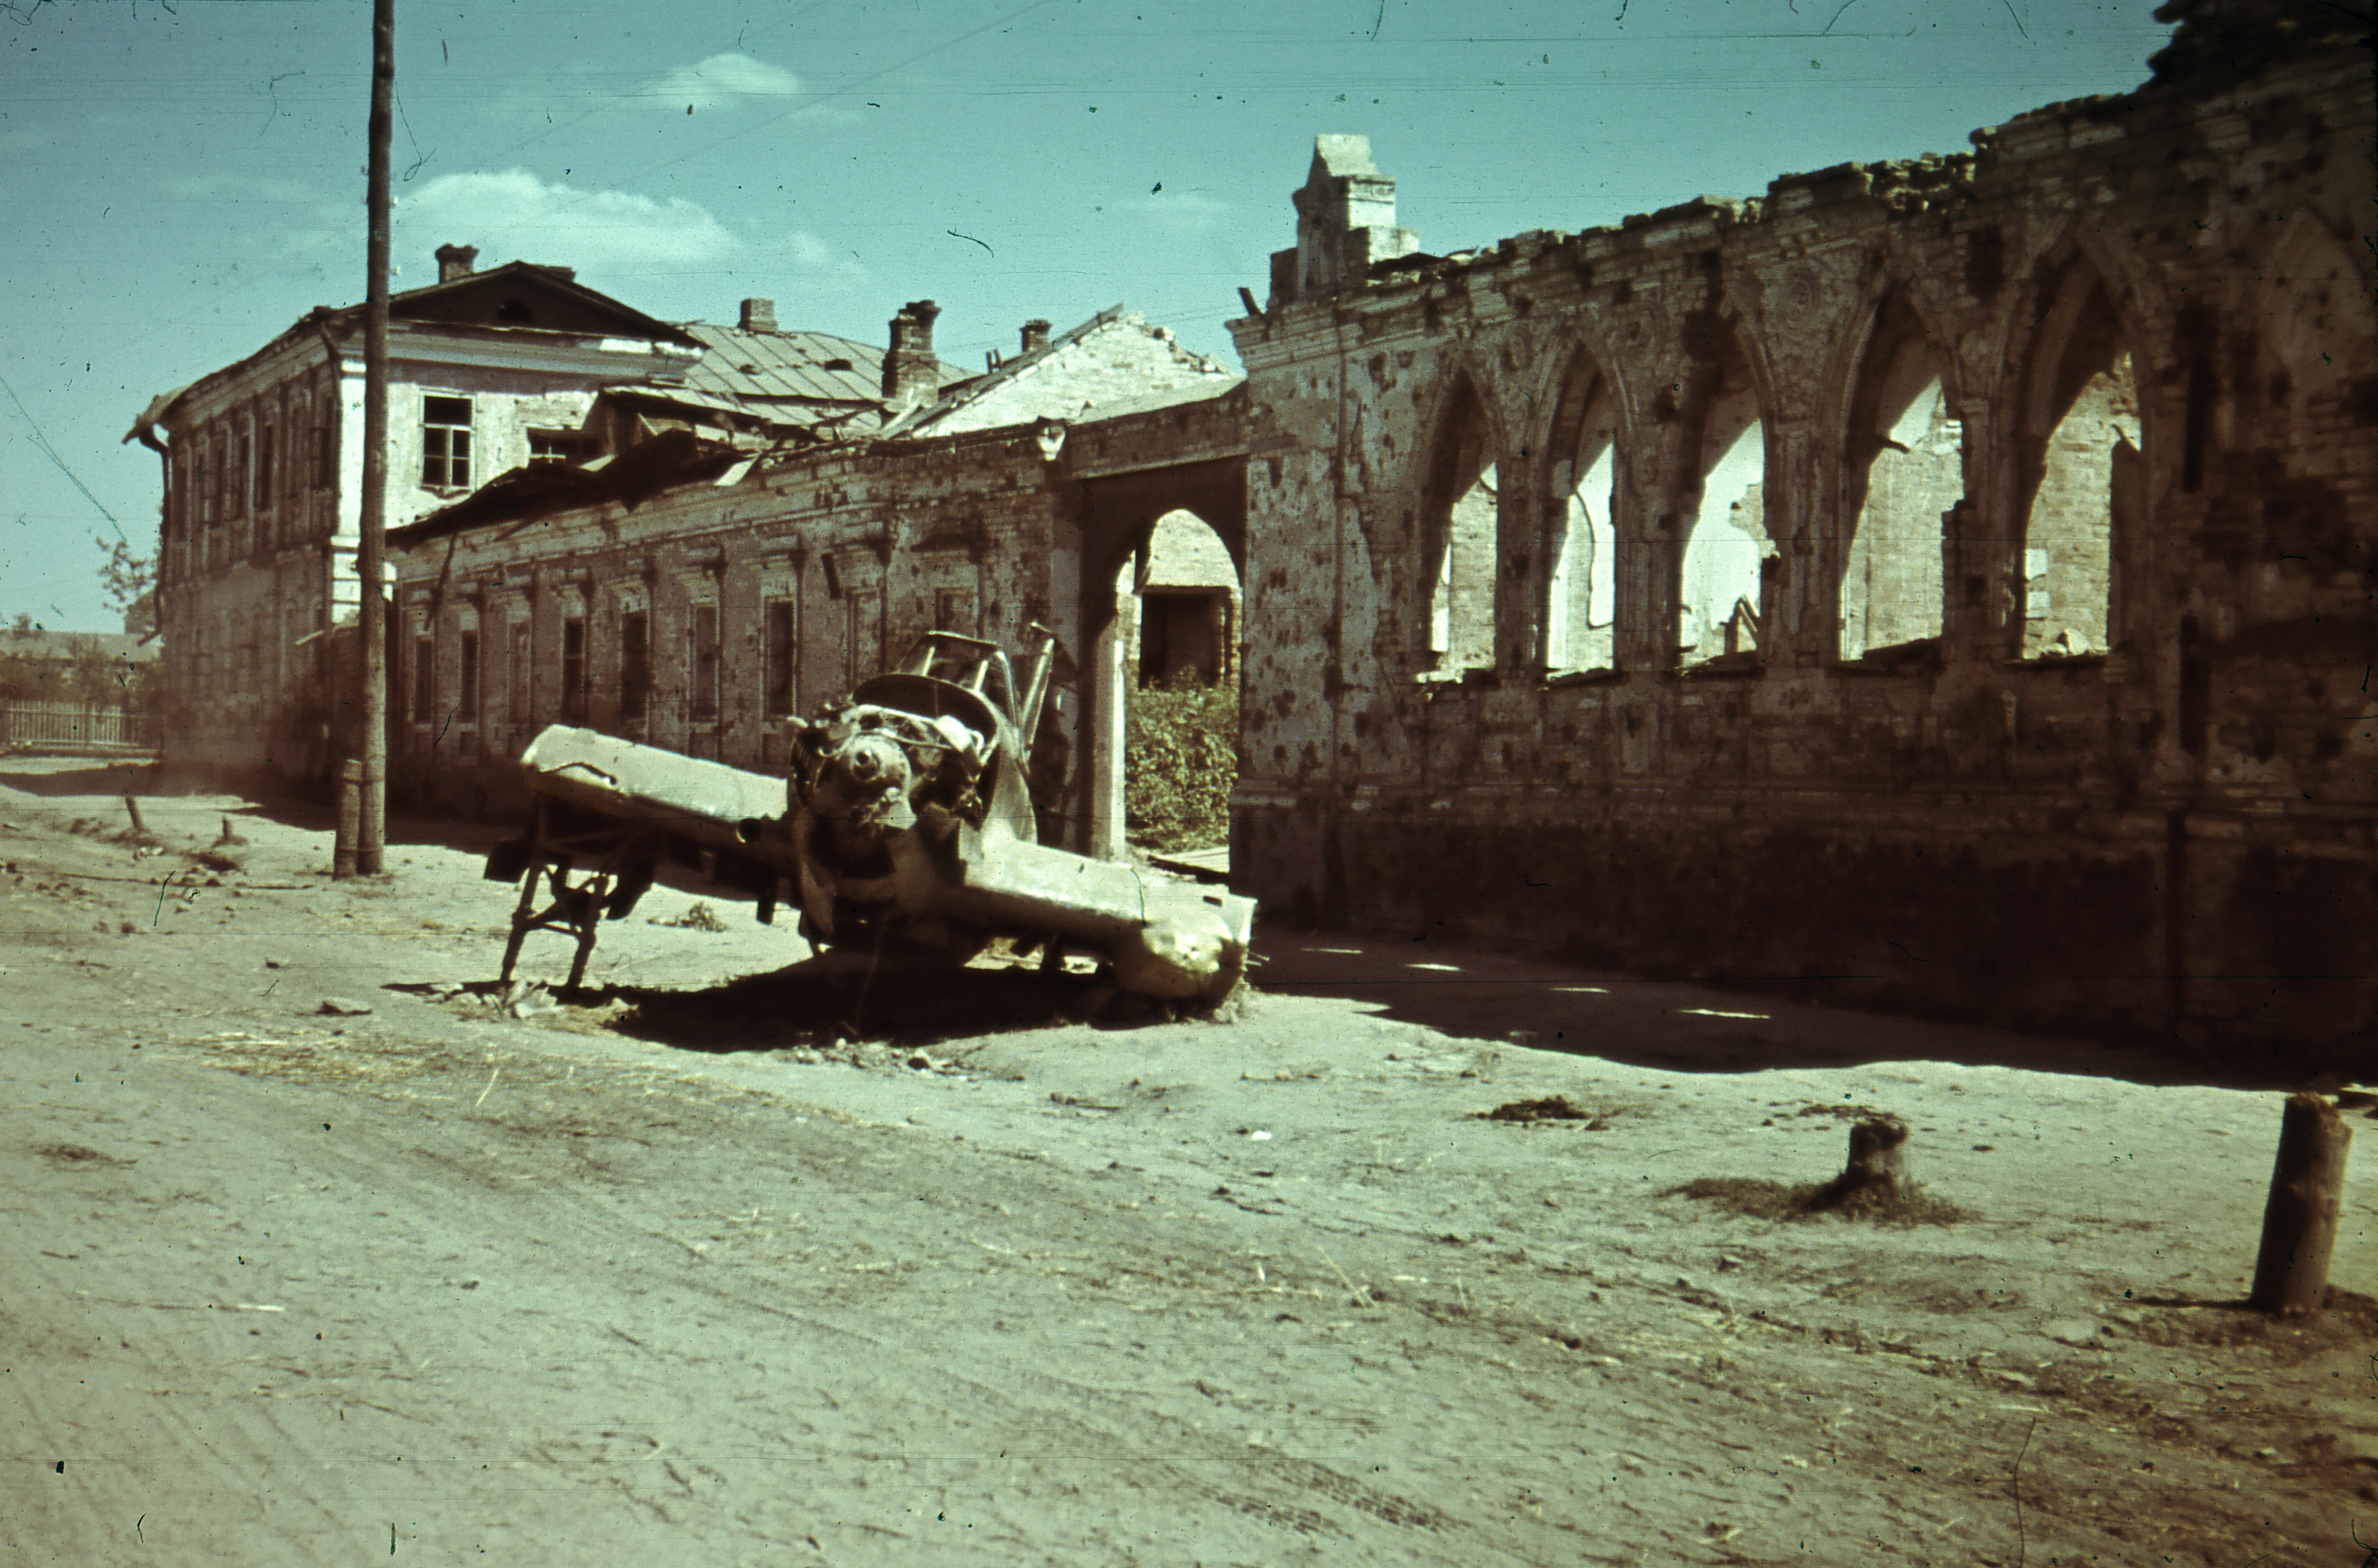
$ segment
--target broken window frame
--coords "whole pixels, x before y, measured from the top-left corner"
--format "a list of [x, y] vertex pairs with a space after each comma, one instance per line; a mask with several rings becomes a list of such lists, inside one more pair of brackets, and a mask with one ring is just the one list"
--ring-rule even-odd
[[550, 428], [533, 428], [527, 432], [530, 465], [580, 466], [599, 454], [599, 444], [593, 435], [584, 431]]
[[447, 494], [471, 488], [474, 401], [471, 397], [447, 394], [425, 394], [422, 406], [423, 456], [421, 483], [423, 487]]

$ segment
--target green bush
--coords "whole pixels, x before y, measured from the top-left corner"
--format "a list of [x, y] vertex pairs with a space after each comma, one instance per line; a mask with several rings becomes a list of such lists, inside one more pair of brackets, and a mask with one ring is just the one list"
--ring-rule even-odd
[[1231, 685], [1199, 686], [1192, 672], [1183, 672], [1170, 687], [1145, 686], [1130, 693], [1128, 703], [1124, 791], [1127, 834], [1133, 842], [1158, 850], [1195, 848], [1227, 843], [1229, 835], [1229, 802], [1237, 770], [1238, 700]]

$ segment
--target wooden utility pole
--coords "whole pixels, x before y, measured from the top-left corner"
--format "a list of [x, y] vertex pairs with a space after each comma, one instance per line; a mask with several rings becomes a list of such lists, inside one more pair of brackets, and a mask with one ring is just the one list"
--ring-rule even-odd
[[365, 396], [359, 542], [357, 555], [362, 680], [360, 763], [342, 770], [339, 819], [341, 842], [334, 850], [334, 875], [383, 875], [387, 759], [387, 640], [382, 582], [387, 486], [389, 279], [390, 238], [390, 163], [392, 131], [394, 0], [374, 0], [372, 85], [368, 125], [367, 277], [365, 335]]

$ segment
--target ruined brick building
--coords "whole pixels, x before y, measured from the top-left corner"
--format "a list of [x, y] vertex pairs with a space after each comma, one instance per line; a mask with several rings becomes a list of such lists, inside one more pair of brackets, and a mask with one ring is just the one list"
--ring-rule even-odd
[[[253, 354], [152, 401], [127, 434], [160, 452], [163, 478], [158, 603], [169, 688], [164, 752], [169, 763], [220, 772], [314, 777], [335, 760], [332, 733], [352, 682], [333, 679], [331, 629], [354, 623], [362, 496], [362, 307], [315, 310]], [[474, 249], [451, 245], [438, 251], [439, 281], [391, 298], [388, 522], [393, 527], [441, 507], [519, 464], [582, 464], [667, 428], [698, 429], [715, 439], [758, 445], [796, 431], [883, 423], [882, 351], [823, 333], [777, 333], [769, 301], [746, 300], [738, 328], [663, 323], [577, 282], [570, 269], [517, 262], [476, 272]]]
[[1786, 175], [1756, 200], [1703, 198], [1581, 234], [1533, 231], [1471, 252], [1421, 254], [1362, 138], [1321, 138], [1264, 308], [1231, 325], [1248, 373], [1247, 638], [1233, 880], [1276, 912], [1435, 933], [1517, 933], [1609, 964], [1766, 979], [1986, 1017], [2339, 1041], [2372, 1023], [2378, 633], [2378, 317], [2372, 311], [2371, 59], [2336, 6], [2180, 0], [2157, 14], [2180, 25], [2139, 90], [2050, 106], [1974, 134], [1972, 152]]
[[581, 468], [522, 467], [389, 536], [397, 585], [391, 665], [392, 781], [399, 795], [465, 808], [500, 807], [519, 796], [514, 760], [540, 727], [558, 721], [751, 769], [782, 765], [791, 720], [845, 694], [933, 628], [1029, 648], [1033, 624], [1053, 628], [1065, 650], [1037, 784], [1050, 836], [1111, 855], [1122, 851], [1122, 724], [1142, 592], [1198, 668], [1221, 673], [1236, 574], [1213, 528], [1235, 530], [1244, 460], [1238, 375], [1116, 306], [1053, 338], [1045, 319], [1025, 324], [1017, 351], [961, 379], [932, 357], [933, 303], [915, 302], [893, 320], [878, 423], [811, 428], [756, 448], [680, 425]]

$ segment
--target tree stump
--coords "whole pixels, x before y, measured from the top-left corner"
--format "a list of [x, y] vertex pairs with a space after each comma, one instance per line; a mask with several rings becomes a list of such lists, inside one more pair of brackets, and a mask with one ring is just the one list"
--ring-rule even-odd
[[1903, 1195], [1909, 1187], [1905, 1150], [1909, 1134], [1907, 1125], [1893, 1119], [1866, 1119], [1854, 1124], [1850, 1131], [1847, 1161], [1841, 1181], [1845, 1190], [1863, 1190], [1892, 1196]]
[[1847, 1162], [1844, 1171], [1810, 1194], [1802, 1206], [1808, 1210], [1834, 1210], [1849, 1204], [1862, 1209], [1877, 1202], [1888, 1203], [1906, 1196], [1912, 1191], [1905, 1155], [1909, 1131], [1905, 1124], [1892, 1119], [1869, 1119], [1854, 1123], [1850, 1131]]
[[2318, 1094], [2300, 1093], [2287, 1098], [2249, 1306], [2283, 1316], [2306, 1314], [2323, 1307], [2337, 1227], [2351, 1132], [2334, 1105]]

